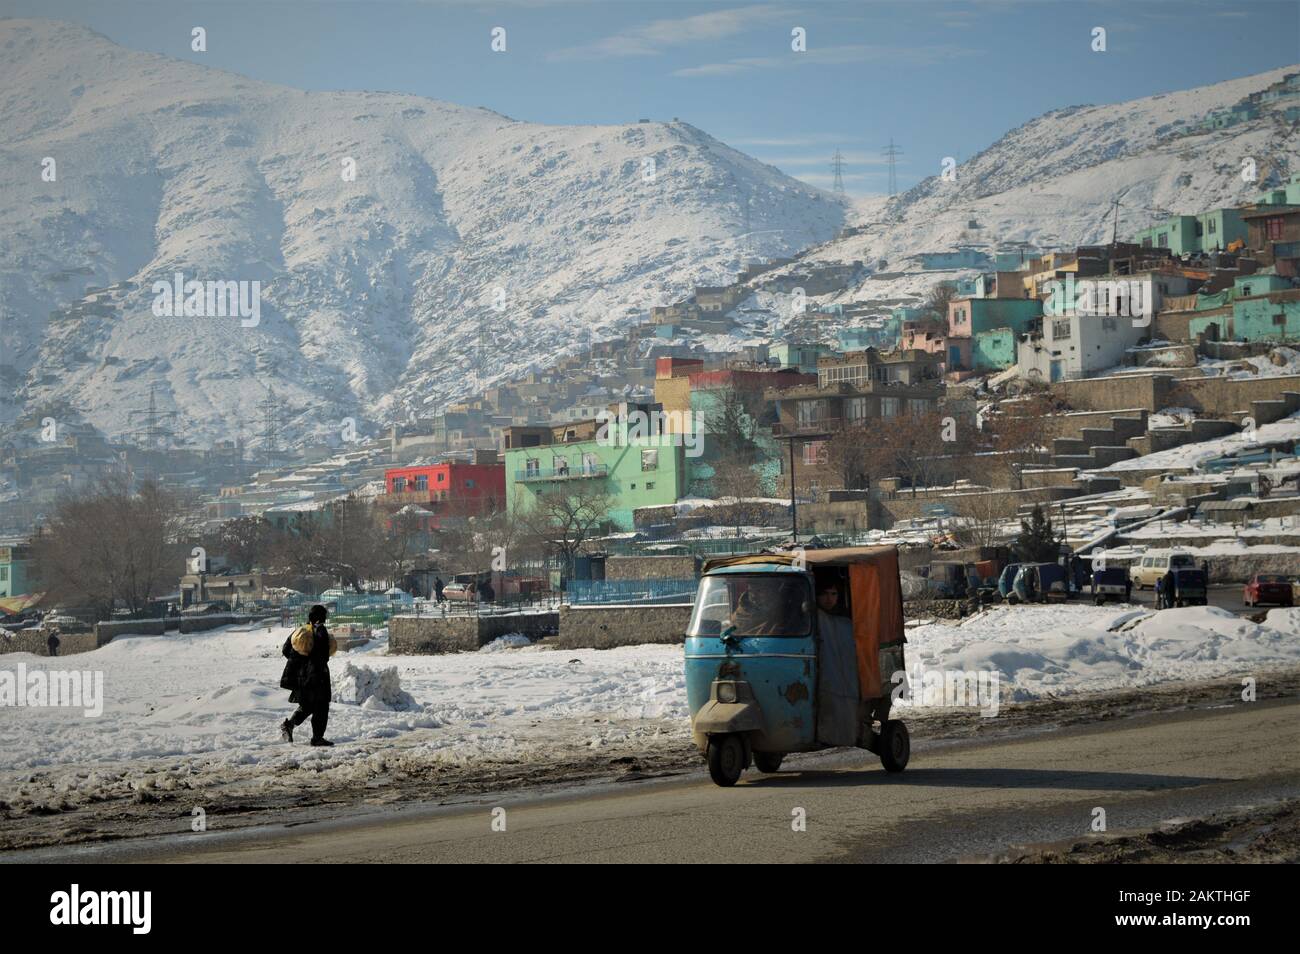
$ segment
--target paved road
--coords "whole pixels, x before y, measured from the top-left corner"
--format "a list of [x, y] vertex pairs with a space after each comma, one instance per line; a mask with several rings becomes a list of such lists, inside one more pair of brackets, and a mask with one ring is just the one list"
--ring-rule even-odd
[[[854, 750], [803, 758], [804, 770], [765, 777], [751, 770], [734, 789], [718, 789], [703, 775], [536, 797], [416, 810], [374, 819], [237, 833], [181, 836], [162, 843], [111, 846], [50, 860], [225, 862], [640, 862], [931, 861], [987, 855], [1014, 845], [1085, 836], [1097, 807], [1105, 808], [1109, 830], [1148, 827], [1170, 818], [1300, 795], [1300, 698], [1143, 717], [995, 742], [916, 746], [911, 767], [900, 776], [888, 776], [871, 756]], [[493, 807], [504, 807], [505, 831], [492, 831]], [[794, 832], [791, 821], [802, 812], [807, 831]]]

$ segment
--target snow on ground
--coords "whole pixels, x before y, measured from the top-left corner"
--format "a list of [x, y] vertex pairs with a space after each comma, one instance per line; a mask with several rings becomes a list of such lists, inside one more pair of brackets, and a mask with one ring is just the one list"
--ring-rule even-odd
[[1198, 463], [1240, 450], [1251, 445], [1300, 439], [1300, 412], [1277, 421], [1256, 428], [1252, 434], [1245, 432], [1211, 440], [1188, 444], [1117, 462], [1100, 469], [1098, 473], [1110, 473], [1127, 470], [1178, 469], [1194, 469]]
[[[69, 788], [95, 787], [96, 772], [120, 779], [113, 767], [131, 762], [166, 767], [178, 778], [215, 773], [270, 786], [287, 782], [289, 769], [365, 773], [384, 762], [469, 765], [481, 760], [543, 760], [559, 748], [634, 752], [650, 739], [687, 739], [688, 721], [681, 646], [651, 645], [605, 650], [556, 650], [506, 638], [477, 653], [425, 656], [386, 655], [386, 641], [375, 640], [370, 649], [339, 653], [332, 664], [336, 691], [328, 733], [338, 744], [333, 750], [284, 745], [278, 738], [278, 724], [292, 709], [277, 682], [283, 663], [279, 649], [289, 629], [231, 627], [207, 633], [158, 637], [120, 637], [95, 652], [52, 660], [22, 653], [5, 656], [0, 669], [74, 668], [104, 672], [104, 715], [87, 719], [80, 710], [24, 707], [6, 710], [0, 748], [5, 790], [38, 768], [54, 771]], [[998, 670], [1003, 701], [1213, 677], [1300, 663], [1300, 609], [1274, 609], [1263, 626], [1205, 606], [1153, 613], [1139, 608], [1068, 604], [994, 609], [964, 621], [917, 624], [909, 628], [908, 668]]]
[[908, 668], [998, 672], [1003, 701], [1021, 701], [1040, 697], [1145, 686], [1165, 681], [1205, 679], [1238, 673], [1249, 675], [1259, 669], [1300, 664], [1300, 609], [1273, 609], [1262, 626], [1215, 607], [1191, 607], [1155, 612], [1131, 606], [1099, 607], [1083, 604], [1013, 607], [997, 607], [962, 624], [929, 624], [909, 628]]

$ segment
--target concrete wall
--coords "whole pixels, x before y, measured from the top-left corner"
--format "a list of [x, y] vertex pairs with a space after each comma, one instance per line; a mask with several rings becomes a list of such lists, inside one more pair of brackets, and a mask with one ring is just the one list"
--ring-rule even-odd
[[150, 620], [126, 620], [95, 623], [94, 633], [97, 644], [102, 646], [112, 640], [115, 636], [124, 634], [145, 635], [164, 635], [166, 627], [167, 620], [161, 618]]
[[559, 615], [559, 633], [555, 641], [557, 647], [567, 649], [587, 648], [604, 649], [620, 646], [653, 643], [682, 643], [692, 610], [691, 604], [668, 604], [651, 606], [562, 606]]
[[223, 614], [204, 614], [180, 618], [179, 629], [180, 633], [202, 632], [234, 624], [245, 624], [251, 622], [252, 617], [247, 615]]
[[558, 628], [559, 615], [551, 613], [508, 614], [473, 616], [394, 616], [389, 621], [389, 654], [430, 654], [473, 651], [501, 636], [511, 633], [521, 633], [535, 639], [554, 634]]

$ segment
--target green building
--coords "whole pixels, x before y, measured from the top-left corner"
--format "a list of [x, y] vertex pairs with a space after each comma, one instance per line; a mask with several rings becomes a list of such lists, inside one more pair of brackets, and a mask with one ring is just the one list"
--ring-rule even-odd
[[1179, 215], [1137, 233], [1133, 241], [1143, 247], [1158, 248], [1169, 248], [1172, 254], [1179, 256], [1224, 249], [1236, 240], [1246, 241], [1247, 229], [1239, 210], [1234, 208], [1219, 208], [1195, 215]]
[[824, 355], [831, 355], [836, 352], [829, 345], [818, 343], [800, 343], [782, 342], [769, 349], [769, 354], [783, 368], [793, 368], [804, 373], [816, 374], [818, 358]]
[[0, 546], [0, 598], [10, 598], [29, 594], [32, 582], [32, 564], [29, 547], [22, 545], [18, 546]]
[[1016, 342], [1018, 336], [1009, 328], [1004, 327], [976, 333], [972, 338], [971, 349], [971, 363], [973, 371], [980, 372], [1006, 369], [1017, 363]]
[[589, 488], [609, 495], [608, 517], [611, 523], [620, 530], [633, 530], [633, 511], [641, 507], [671, 505], [685, 494], [687, 437], [680, 434], [657, 434], [645, 437], [634, 425], [625, 430], [613, 421], [605, 428], [592, 427], [596, 422], [583, 422], [579, 425], [561, 425], [554, 428], [518, 427], [508, 429], [504, 454], [507, 503], [510, 514], [527, 512], [536, 506], [538, 498], [549, 493], [571, 493]]

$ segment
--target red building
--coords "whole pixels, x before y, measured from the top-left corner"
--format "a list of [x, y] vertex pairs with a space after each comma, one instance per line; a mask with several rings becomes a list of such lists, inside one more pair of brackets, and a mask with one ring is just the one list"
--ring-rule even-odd
[[435, 518], [463, 516], [503, 509], [505, 502], [505, 463], [450, 461], [438, 464], [390, 469], [385, 472], [386, 495], [392, 503], [419, 504], [435, 514], [432, 525], [436, 527], [441, 521]]

